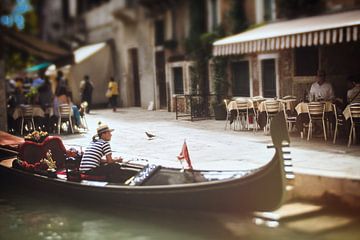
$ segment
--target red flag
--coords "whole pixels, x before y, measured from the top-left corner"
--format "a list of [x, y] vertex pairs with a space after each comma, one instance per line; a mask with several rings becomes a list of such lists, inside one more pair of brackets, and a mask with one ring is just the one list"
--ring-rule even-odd
[[190, 158], [186, 142], [185, 140], [181, 151], [178, 157], [176, 157], [180, 160], [181, 160], [185, 159], [188, 165], [189, 169], [193, 169]]

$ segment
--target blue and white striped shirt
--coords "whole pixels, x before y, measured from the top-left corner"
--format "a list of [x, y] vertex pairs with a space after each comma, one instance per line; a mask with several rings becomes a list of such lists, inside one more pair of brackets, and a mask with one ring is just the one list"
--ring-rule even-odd
[[102, 157], [112, 153], [111, 150], [110, 143], [101, 139], [98, 140], [91, 143], [86, 149], [83, 155], [80, 165], [80, 171], [85, 171], [90, 170], [99, 166], [100, 166], [101, 159]]

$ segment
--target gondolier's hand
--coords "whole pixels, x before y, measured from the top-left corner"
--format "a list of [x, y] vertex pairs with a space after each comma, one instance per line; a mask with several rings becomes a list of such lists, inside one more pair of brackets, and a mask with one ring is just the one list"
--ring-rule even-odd
[[114, 157], [113, 160], [115, 162], [121, 163], [123, 160], [123, 158], [121, 157]]

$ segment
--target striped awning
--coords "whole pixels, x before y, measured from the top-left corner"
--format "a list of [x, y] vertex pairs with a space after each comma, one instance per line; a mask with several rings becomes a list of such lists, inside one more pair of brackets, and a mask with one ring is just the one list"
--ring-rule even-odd
[[277, 50], [302, 47], [310, 46], [325, 45], [354, 41], [358, 41], [360, 37], [360, 10], [355, 10], [341, 13], [331, 14], [305, 18], [273, 23], [235, 35], [218, 40], [213, 43], [213, 56], [221, 56], [242, 54], [263, 52]]

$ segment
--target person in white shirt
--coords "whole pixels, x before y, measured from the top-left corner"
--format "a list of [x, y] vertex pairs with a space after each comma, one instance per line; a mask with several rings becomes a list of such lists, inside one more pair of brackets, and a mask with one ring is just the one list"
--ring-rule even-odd
[[320, 70], [317, 75], [317, 81], [315, 82], [311, 85], [309, 97], [310, 97], [309, 101], [319, 101], [323, 100], [328, 101], [333, 101], [335, 98], [334, 92], [331, 83], [327, 82], [326, 79], [326, 75], [324, 71]]

